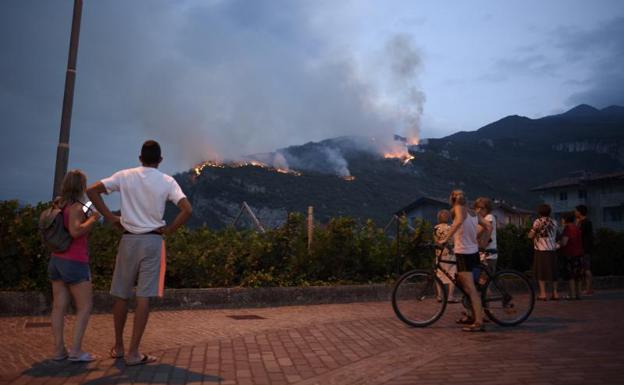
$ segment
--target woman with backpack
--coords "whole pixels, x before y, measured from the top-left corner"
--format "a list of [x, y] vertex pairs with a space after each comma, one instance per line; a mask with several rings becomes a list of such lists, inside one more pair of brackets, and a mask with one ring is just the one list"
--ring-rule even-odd
[[[61, 210], [64, 227], [71, 237], [69, 247], [63, 251], [53, 251], [48, 266], [48, 274], [52, 284], [53, 300], [51, 319], [55, 345], [53, 359], [58, 361], [66, 359], [79, 362], [89, 362], [95, 359], [93, 355], [81, 350], [82, 341], [90, 315], [92, 307], [92, 288], [87, 241], [87, 236], [100, 216], [98, 212], [91, 212], [85, 204], [86, 175], [78, 169], [67, 172], [63, 180], [60, 195], [53, 204]], [[70, 301], [70, 296], [74, 300], [76, 312], [72, 348], [68, 351], [65, 347], [64, 340], [64, 319], [67, 307]]]

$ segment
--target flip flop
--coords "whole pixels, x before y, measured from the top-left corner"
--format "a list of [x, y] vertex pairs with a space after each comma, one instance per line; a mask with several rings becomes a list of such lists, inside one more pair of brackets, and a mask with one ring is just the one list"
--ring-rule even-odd
[[115, 348], [116, 347], [112, 347], [109, 353], [109, 356], [114, 359], [120, 359], [124, 357], [124, 353], [118, 354]]
[[485, 329], [483, 325], [481, 324], [474, 323], [474, 324], [469, 325], [462, 328], [462, 331], [469, 332], [485, 332]]
[[538, 295], [537, 300], [542, 301], [548, 301], [548, 298], [546, 297], [539, 297]]
[[152, 363], [157, 361], [157, 357], [152, 356], [144, 354], [143, 353], [141, 360], [135, 361], [126, 361], [126, 366], [134, 366], [147, 364]]
[[77, 356], [69, 356], [68, 359], [69, 361], [82, 363], [91, 362], [95, 360], [95, 356], [90, 353], [86, 352], [82, 352]]

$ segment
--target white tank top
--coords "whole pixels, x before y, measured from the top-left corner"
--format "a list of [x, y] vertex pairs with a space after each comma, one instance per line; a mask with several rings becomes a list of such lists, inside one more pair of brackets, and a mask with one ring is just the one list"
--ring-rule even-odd
[[454, 235], [454, 252], [457, 254], [472, 254], [477, 253], [479, 249], [477, 241], [477, 231], [478, 219], [476, 215], [472, 217], [466, 210], [466, 217]]

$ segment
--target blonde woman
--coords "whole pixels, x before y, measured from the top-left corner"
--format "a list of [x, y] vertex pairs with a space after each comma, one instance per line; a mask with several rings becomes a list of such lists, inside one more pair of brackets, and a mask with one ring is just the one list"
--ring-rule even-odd
[[[87, 242], [87, 236], [98, 219], [100, 214], [93, 212], [89, 217], [84, 209], [86, 182], [86, 175], [79, 170], [72, 170], [67, 173], [63, 179], [60, 197], [55, 200], [55, 205], [62, 209], [65, 227], [73, 238], [69, 248], [63, 252], [56, 252], [51, 255], [48, 270], [53, 292], [53, 301], [51, 317], [54, 340], [54, 355], [53, 359], [58, 361], [66, 359], [78, 362], [89, 362], [95, 359], [93, 355], [81, 350], [82, 341], [88, 322], [92, 307], [92, 289]], [[65, 348], [64, 339], [64, 317], [71, 297], [76, 305], [76, 313], [72, 345], [69, 351]]]
[[474, 283], [472, 270], [479, 265], [479, 248], [477, 236], [477, 226], [480, 225], [485, 229], [485, 236], [489, 236], [492, 230], [492, 225], [466, 206], [466, 199], [462, 190], [453, 190], [448, 201], [452, 209], [453, 221], [445, 242], [453, 238], [453, 247], [457, 262], [458, 275], [459, 281], [469, 296], [471, 302], [473, 318], [467, 317], [462, 318], [457, 322], [468, 325], [461, 330], [469, 332], [485, 331], [483, 324], [483, 313], [481, 300]]

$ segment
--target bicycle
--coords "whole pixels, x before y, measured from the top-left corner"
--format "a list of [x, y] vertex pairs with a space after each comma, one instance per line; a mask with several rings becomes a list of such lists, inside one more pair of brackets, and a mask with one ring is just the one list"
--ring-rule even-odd
[[[400, 320], [413, 327], [426, 327], [437, 321], [443, 314], [447, 305], [447, 290], [436, 273], [441, 271], [463, 294], [463, 304], [467, 309], [471, 309], [469, 297], [456, 276], [452, 276], [441, 267], [441, 263], [454, 264], [457, 262], [436, 258], [437, 261], [433, 270], [421, 270], [417, 269], [406, 272], [396, 281], [392, 294], [392, 303], [394, 311]], [[481, 294], [481, 298], [485, 315], [492, 321], [501, 326], [513, 326], [524, 322], [530, 315], [533, 310], [535, 302], [535, 292], [529, 280], [523, 273], [513, 270], [502, 270], [492, 273], [486, 264], [480, 263], [478, 268], [480, 269], [476, 285]], [[437, 285], [439, 293], [435, 290]]]

